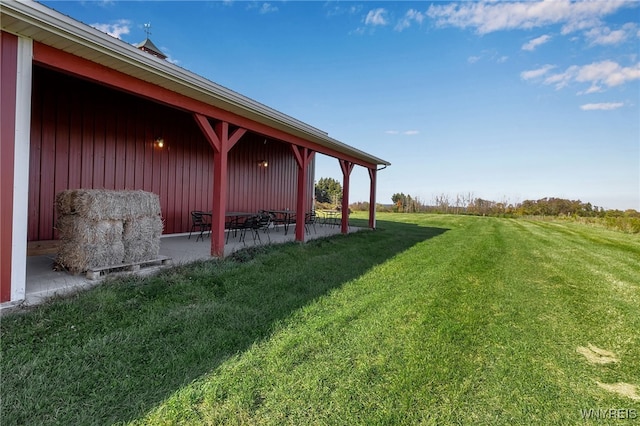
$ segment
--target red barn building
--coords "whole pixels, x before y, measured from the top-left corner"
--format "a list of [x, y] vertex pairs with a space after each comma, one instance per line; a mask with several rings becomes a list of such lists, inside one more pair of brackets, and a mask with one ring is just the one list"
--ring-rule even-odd
[[[211, 254], [218, 257], [224, 253], [224, 211], [256, 211], [260, 209], [294, 208], [299, 219], [312, 209], [315, 153], [336, 157], [343, 172], [343, 211], [348, 210], [349, 176], [355, 164], [368, 169], [371, 182], [369, 226], [375, 227], [375, 204], [376, 171], [388, 162], [331, 138], [324, 132], [168, 62], [149, 51], [150, 42], [141, 44], [139, 49], [37, 3], [0, 0], [1, 16], [0, 51], [0, 93], [1, 107], [0, 128], [0, 302], [22, 300], [25, 295], [27, 241], [56, 240], [54, 198], [61, 190], [82, 188], [111, 189], [141, 189], [159, 194], [166, 233], [181, 233], [190, 230], [190, 210], [212, 210]], [[304, 226], [296, 226], [296, 240], [304, 241]], [[346, 233], [348, 216], [344, 214], [342, 228]]]

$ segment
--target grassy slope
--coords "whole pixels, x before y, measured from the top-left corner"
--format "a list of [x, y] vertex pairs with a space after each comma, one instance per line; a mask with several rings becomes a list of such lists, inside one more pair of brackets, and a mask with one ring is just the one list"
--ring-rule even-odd
[[[380, 215], [379, 230], [302, 246], [291, 245], [267, 251], [246, 264], [203, 265], [154, 280], [107, 286], [71, 301], [51, 305], [28, 315], [2, 320], [3, 415], [20, 422], [99, 423], [130, 420], [151, 409], [138, 423], [389, 424], [530, 424], [579, 423], [581, 408], [640, 408], [640, 403], [600, 389], [595, 382], [640, 384], [640, 238], [574, 224], [558, 224], [487, 218], [421, 215]], [[575, 349], [590, 344], [616, 352], [620, 363], [592, 366]]]

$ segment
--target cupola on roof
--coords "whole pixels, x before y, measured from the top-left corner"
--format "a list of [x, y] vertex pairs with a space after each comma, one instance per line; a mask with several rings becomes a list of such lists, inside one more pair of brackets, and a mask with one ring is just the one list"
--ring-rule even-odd
[[143, 42], [139, 43], [135, 46], [141, 50], [142, 50], [162, 59], [166, 59], [167, 56], [163, 54], [157, 46], [147, 37]]

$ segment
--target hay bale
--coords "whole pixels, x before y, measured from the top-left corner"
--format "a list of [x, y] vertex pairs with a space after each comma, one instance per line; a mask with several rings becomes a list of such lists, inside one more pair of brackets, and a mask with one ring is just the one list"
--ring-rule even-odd
[[124, 247], [124, 263], [131, 263], [147, 261], [157, 259], [158, 257], [160, 246], [160, 239], [148, 239], [146, 240], [133, 240], [123, 245]]
[[163, 225], [158, 195], [143, 191], [122, 191], [77, 189], [64, 191], [57, 194], [55, 202], [59, 217], [57, 227], [62, 244], [58, 254], [58, 263], [73, 272], [81, 272], [89, 269], [115, 266], [122, 264], [152, 260], [158, 256]]
[[58, 215], [70, 215], [75, 214], [75, 197], [78, 191], [74, 190], [68, 190], [57, 193], [55, 199], [55, 205]]
[[122, 239], [124, 222], [119, 220], [102, 220], [98, 221], [90, 220], [77, 215], [63, 215], [58, 218], [56, 228], [63, 243], [73, 244], [78, 243], [105, 244], [111, 244]]
[[136, 262], [152, 260], [158, 257], [160, 246], [160, 238], [163, 228], [163, 224], [162, 219], [158, 216], [148, 216], [146, 217], [140, 217], [130, 221], [124, 222], [123, 231], [123, 239], [125, 250], [125, 262]]
[[158, 216], [143, 216], [127, 221], [123, 223], [123, 232], [122, 237], [126, 244], [126, 242], [134, 240], [159, 239], [163, 230], [163, 220]]
[[76, 214], [90, 220], [129, 220], [133, 218], [161, 214], [159, 196], [153, 193], [141, 191], [88, 190], [79, 189], [63, 191], [56, 195], [56, 207], [61, 215]]
[[118, 265], [123, 263], [125, 253], [123, 241], [118, 241], [111, 244], [89, 244], [91, 243], [68, 244], [61, 246], [58, 253], [57, 260], [58, 264], [69, 270], [71, 272], [76, 273], [83, 272], [89, 269]]

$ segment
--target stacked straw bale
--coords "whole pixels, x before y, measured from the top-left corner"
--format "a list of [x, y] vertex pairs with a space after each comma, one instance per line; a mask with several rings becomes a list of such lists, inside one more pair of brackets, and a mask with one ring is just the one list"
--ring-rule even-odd
[[159, 198], [156, 194], [140, 191], [80, 190], [62, 191], [56, 195], [56, 207], [58, 215], [57, 228], [61, 242], [57, 262], [72, 272], [80, 272], [91, 269], [152, 260], [158, 256], [163, 225], [161, 217]]

